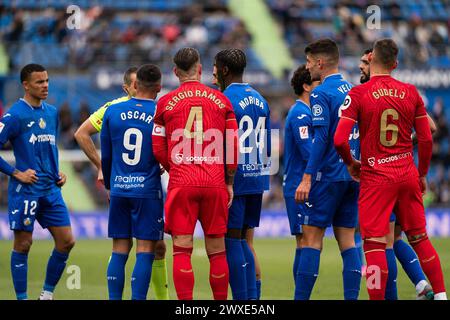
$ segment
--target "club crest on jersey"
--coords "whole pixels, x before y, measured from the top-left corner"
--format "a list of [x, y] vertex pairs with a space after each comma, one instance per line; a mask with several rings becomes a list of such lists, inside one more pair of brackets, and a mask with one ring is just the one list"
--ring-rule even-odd
[[39, 126], [41, 129], [45, 129], [46, 127], [46, 123], [44, 119], [42, 118], [40, 118], [39, 121]]
[[312, 107], [312, 109], [313, 115], [317, 117], [318, 116], [320, 116], [323, 112], [323, 108], [319, 105], [317, 104]]
[[31, 223], [31, 219], [29, 218], [25, 218], [23, 222], [25, 226], [29, 226]]
[[371, 167], [373, 167], [375, 164], [375, 157], [370, 157], [372, 158], [368, 158], [368, 162]]

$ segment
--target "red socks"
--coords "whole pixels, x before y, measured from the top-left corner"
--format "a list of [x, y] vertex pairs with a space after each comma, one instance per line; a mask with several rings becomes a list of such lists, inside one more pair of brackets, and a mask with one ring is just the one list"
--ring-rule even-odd
[[367, 263], [366, 280], [367, 288], [370, 300], [385, 300], [385, 293], [388, 276], [388, 269], [386, 255], [386, 244], [377, 241], [365, 240], [363, 247]]
[[229, 275], [229, 271], [227, 262], [226, 257], [226, 251], [222, 251], [212, 254], [208, 255], [210, 263], [210, 275], [209, 279], [213, 294], [215, 300], [227, 300], [228, 289]]
[[431, 243], [427, 236], [423, 237], [415, 242], [414, 241], [410, 242], [410, 243], [418, 256], [423, 270], [426, 275], [431, 283], [431, 285], [435, 294], [445, 292], [445, 287], [442, 269], [439, 257], [435, 249]]
[[191, 261], [191, 255], [193, 250], [192, 246], [191, 248], [180, 247], [173, 245], [173, 279], [178, 299], [181, 300], [193, 300], [194, 276]]

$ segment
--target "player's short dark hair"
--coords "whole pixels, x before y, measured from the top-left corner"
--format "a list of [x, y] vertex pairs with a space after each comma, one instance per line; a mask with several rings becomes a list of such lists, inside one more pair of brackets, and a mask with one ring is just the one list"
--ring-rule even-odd
[[153, 64], [143, 64], [137, 71], [136, 77], [139, 85], [141, 85], [147, 88], [151, 87], [156, 84], [161, 80], [162, 75], [160, 70], [159, 67]]
[[181, 49], [174, 55], [173, 61], [178, 69], [179, 69], [186, 72], [190, 70], [194, 65], [200, 61], [200, 56], [199, 51], [194, 48], [186, 47]]
[[33, 72], [43, 72], [47, 70], [41, 65], [37, 64], [26, 64], [21, 70], [20, 74], [20, 78], [21, 82], [27, 81]]
[[374, 51], [376, 61], [388, 68], [390, 68], [396, 63], [399, 50], [397, 45], [394, 40], [387, 38], [385, 39], [381, 39], [374, 42], [373, 49], [373, 53]]
[[323, 55], [327, 57], [330, 63], [337, 64], [339, 61], [339, 50], [337, 45], [333, 40], [329, 39], [320, 39], [307, 45], [304, 51], [306, 55], [310, 54], [311, 55]]
[[241, 49], [227, 49], [223, 50], [216, 54], [215, 58], [215, 62], [219, 64], [224, 67], [225, 65], [229, 69], [232, 74], [238, 75], [242, 75], [246, 66], [246, 55]]
[[300, 96], [304, 91], [303, 85], [306, 84], [311, 85], [312, 81], [310, 73], [306, 68], [306, 65], [300, 65], [295, 71], [291, 79], [291, 85], [296, 95]]
[[373, 52], [373, 48], [369, 48], [364, 51], [364, 55], [366, 55]]
[[137, 73], [138, 68], [134, 66], [127, 69], [124, 74], [123, 79], [124, 84], [128, 85], [128, 87], [131, 83], [131, 76], [133, 73]]

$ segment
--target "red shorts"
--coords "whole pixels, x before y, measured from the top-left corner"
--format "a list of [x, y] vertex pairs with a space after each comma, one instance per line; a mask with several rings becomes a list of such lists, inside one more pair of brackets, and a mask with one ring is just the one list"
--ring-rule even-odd
[[401, 225], [402, 229], [406, 234], [409, 231], [425, 229], [426, 223], [424, 207], [418, 177], [401, 182], [383, 186], [365, 186], [360, 188], [359, 201], [358, 199], [360, 229], [363, 239], [374, 237], [382, 237], [389, 234], [389, 219], [392, 212], [396, 215], [397, 223]]
[[227, 232], [228, 210], [227, 206], [228, 200], [228, 193], [226, 189], [222, 188], [186, 187], [176, 187], [169, 190], [165, 205], [165, 232], [174, 235], [190, 235], [194, 234], [195, 227], [198, 219], [200, 221], [205, 235], [216, 236], [222, 236]]

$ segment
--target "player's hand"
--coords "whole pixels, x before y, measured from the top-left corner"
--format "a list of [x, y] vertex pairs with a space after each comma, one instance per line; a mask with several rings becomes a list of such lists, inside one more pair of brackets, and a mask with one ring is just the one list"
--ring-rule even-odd
[[165, 170], [163, 166], [161, 164], [160, 167], [160, 175], [163, 175], [165, 172]]
[[426, 194], [427, 186], [427, 182], [426, 177], [422, 176], [424, 177], [419, 177], [419, 184], [421, 189], [422, 195], [425, 195]]
[[233, 189], [233, 185], [227, 185], [227, 191], [229, 196], [229, 200], [227, 206], [229, 209], [231, 206], [233, 201], [234, 193]]
[[104, 185], [104, 179], [102, 170], [101, 169], [98, 171], [98, 175], [97, 180], [98, 181]]
[[347, 169], [349, 173], [353, 180], [360, 182], [361, 167], [361, 163], [359, 160], [353, 159], [353, 161], [349, 166], [348, 164]]
[[36, 182], [37, 182], [38, 178], [36, 175], [36, 171], [32, 169], [27, 169], [27, 170], [23, 172], [16, 169], [13, 173], [12, 176], [18, 180], [22, 183], [27, 184], [32, 184]]
[[60, 172], [59, 173], [60, 178], [59, 182], [58, 180], [56, 184], [60, 187], [61, 187], [66, 183], [67, 177], [64, 173]]
[[295, 200], [297, 203], [300, 202], [307, 202], [309, 199], [309, 195], [311, 187], [311, 175], [307, 174], [305, 174], [301, 182], [297, 188], [295, 194]]

